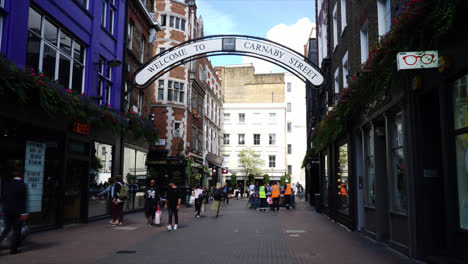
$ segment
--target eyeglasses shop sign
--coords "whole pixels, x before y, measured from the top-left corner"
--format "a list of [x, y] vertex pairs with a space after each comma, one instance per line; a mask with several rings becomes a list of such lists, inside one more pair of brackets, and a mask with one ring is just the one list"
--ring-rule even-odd
[[419, 51], [417, 52], [399, 52], [397, 55], [397, 69], [400, 70], [423, 69], [428, 68], [439, 68], [439, 62], [438, 51]]

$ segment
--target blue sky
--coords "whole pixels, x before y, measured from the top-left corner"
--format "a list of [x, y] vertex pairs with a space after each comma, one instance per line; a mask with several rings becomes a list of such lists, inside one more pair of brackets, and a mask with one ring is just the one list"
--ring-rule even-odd
[[[315, 0], [197, 0], [197, 14], [203, 18], [205, 35], [226, 34], [238, 34], [249, 35], [267, 38], [285, 45], [303, 53], [303, 46], [306, 42], [311, 31], [315, 20]], [[218, 56], [209, 58], [214, 66], [245, 63], [253, 62], [256, 68], [256, 72], [274, 72], [283, 71], [269, 63], [250, 58], [238, 56]]]

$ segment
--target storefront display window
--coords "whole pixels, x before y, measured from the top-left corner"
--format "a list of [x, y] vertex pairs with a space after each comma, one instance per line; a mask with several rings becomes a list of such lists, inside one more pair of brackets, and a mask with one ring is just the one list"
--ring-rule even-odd
[[108, 214], [109, 210], [109, 196], [106, 194], [98, 197], [98, 194], [106, 189], [109, 178], [116, 175], [112, 175], [113, 146], [98, 142], [94, 142], [94, 152], [95, 156], [93, 161], [91, 165], [91, 169], [89, 173], [88, 190], [88, 217], [92, 217], [97, 216]]
[[349, 161], [348, 156], [348, 145], [344, 144], [339, 147], [339, 158], [338, 163], [339, 161], [337, 181], [338, 187], [339, 203], [339, 207], [338, 209], [343, 211], [349, 214], [349, 198], [348, 163]]
[[375, 183], [374, 152], [373, 141], [372, 130], [367, 130], [365, 137], [365, 145], [366, 167], [366, 190], [365, 195], [366, 201], [366, 205], [371, 206], [375, 206]]
[[455, 130], [456, 158], [457, 166], [458, 188], [459, 218], [460, 229], [468, 230], [468, 134], [466, 130], [468, 126], [468, 98], [467, 94], [468, 90], [468, 75], [466, 75], [454, 82], [454, 95], [453, 99], [454, 105], [454, 116]]
[[323, 189], [323, 204], [326, 206], [328, 206], [328, 191], [329, 179], [328, 160], [328, 155], [325, 155], [324, 158], [324, 170]]
[[147, 174], [146, 159], [147, 153], [132, 148], [124, 147], [124, 165], [123, 169], [124, 175], [124, 180], [129, 186], [129, 198], [124, 207], [124, 211], [129, 211], [142, 208], [144, 207], [144, 200], [143, 193], [147, 184]]
[[406, 211], [408, 203], [407, 199], [406, 176], [405, 168], [404, 163], [403, 140], [403, 121], [402, 114], [400, 111], [394, 118], [391, 125], [392, 145], [391, 153], [392, 185], [392, 193], [393, 199], [392, 206], [393, 210]]

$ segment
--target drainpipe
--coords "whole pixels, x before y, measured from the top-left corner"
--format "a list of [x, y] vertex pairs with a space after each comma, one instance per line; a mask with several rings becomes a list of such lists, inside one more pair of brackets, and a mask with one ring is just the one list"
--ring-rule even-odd
[[[125, 0], [125, 15], [124, 22], [125, 20], [124, 29], [124, 41], [123, 54], [122, 73], [121, 88], [121, 92], [120, 111], [123, 112], [125, 106], [123, 102], [124, 102], [125, 97], [124, 97], [126, 93], [124, 89], [126, 81], [126, 72], [128, 68], [127, 65], [127, 54], [126, 56], [127, 48], [128, 20], [128, 10], [129, 2]], [[123, 135], [120, 135], [120, 165], [119, 174], [123, 176], [125, 180], [125, 177], [123, 174], [124, 154], [124, 139]]]

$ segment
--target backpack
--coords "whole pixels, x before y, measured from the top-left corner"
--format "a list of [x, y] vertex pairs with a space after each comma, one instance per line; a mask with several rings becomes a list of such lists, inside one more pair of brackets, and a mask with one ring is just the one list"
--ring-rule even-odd
[[216, 189], [213, 194], [214, 199], [217, 200], [221, 200], [221, 191], [218, 189]]
[[119, 198], [120, 200], [124, 200], [128, 197], [129, 187], [126, 185], [125, 184], [121, 184], [119, 183], [121, 186], [119, 193]]

